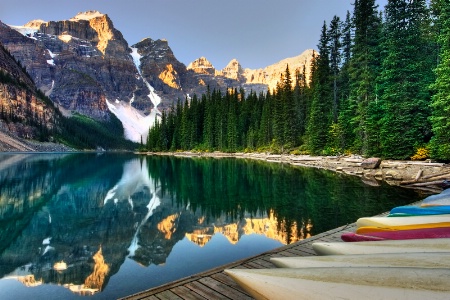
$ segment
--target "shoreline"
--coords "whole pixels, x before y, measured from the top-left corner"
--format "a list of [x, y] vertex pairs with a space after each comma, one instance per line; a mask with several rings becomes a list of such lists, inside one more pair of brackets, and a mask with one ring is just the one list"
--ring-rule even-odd
[[429, 193], [440, 193], [443, 189], [443, 181], [450, 180], [450, 165], [443, 163], [438, 163], [429, 161], [418, 161], [380, 160], [377, 166], [367, 167], [366, 163], [368, 160], [360, 156], [320, 156], [283, 154], [279, 155], [264, 153], [235, 153], [213, 152], [194, 152], [186, 151], [184, 152], [136, 152], [137, 154], [144, 155], [166, 156], [198, 158], [229, 158], [248, 159], [265, 161], [273, 163], [282, 163], [294, 166], [319, 168], [333, 171], [337, 173], [360, 177], [364, 183], [373, 186], [379, 186], [383, 181], [391, 185], [414, 189]]

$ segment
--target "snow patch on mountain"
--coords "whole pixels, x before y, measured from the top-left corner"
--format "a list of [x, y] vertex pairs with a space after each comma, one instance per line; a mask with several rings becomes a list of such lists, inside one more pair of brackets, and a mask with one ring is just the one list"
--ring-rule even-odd
[[156, 120], [159, 111], [156, 106], [161, 102], [161, 98], [156, 94], [153, 87], [142, 76], [140, 68], [140, 60], [141, 56], [138, 52], [138, 48], [131, 48], [132, 52], [131, 55], [140, 77], [143, 80], [150, 92], [148, 96], [154, 107], [149, 115], [145, 116], [143, 113], [131, 106], [134, 100], [134, 95], [129, 103], [124, 102], [117, 99], [113, 102], [106, 100], [108, 108], [122, 123], [125, 133], [125, 138], [134, 142], [140, 142], [141, 138], [145, 142], [148, 135], [149, 128], [153, 126]]
[[150, 92], [148, 96], [154, 106], [154, 110], [157, 110], [157, 106], [161, 103], [161, 98], [156, 94], [154, 89], [147, 81], [143, 76], [141, 72], [141, 67], [140, 69], [141, 62], [140, 60], [142, 56], [138, 53], [138, 49], [137, 48], [129, 47], [132, 51], [131, 55], [133, 59], [133, 61], [139, 73], [139, 74], [146, 85]]
[[26, 26], [21, 26], [7, 25], [11, 28], [17, 31], [23, 35], [24, 36], [31, 38], [36, 39], [32, 37], [35, 35], [34, 34], [38, 31], [38, 29]]
[[147, 138], [149, 129], [155, 122], [157, 115], [158, 114], [154, 108], [147, 117], [143, 113], [131, 106], [131, 101], [128, 103], [121, 101], [116, 100], [115, 103], [110, 102], [106, 100], [107, 105], [109, 110], [122, 122], [124, 129], [125, 138], [134, 142], [140, 143], [142, 137], [143, 141], [145, 142]]

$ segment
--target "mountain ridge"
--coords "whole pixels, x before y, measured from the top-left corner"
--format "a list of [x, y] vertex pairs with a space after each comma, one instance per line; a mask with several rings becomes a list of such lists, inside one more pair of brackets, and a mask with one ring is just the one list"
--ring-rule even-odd
[[[178, 60], [171, 49], [167, 40], [146, 38], [131, 46], [127, 42], [108, 16], [97, 11], [80, 12], [72, 19], [56, 21], [33, 20], [22, 26], [9, 26], [0, 22], [0, 40], [10, 52], [26, 69], [38, 88], [42, 91], [65, 112], [75, 112], [83, 114], [100, 121], [109, 120], [111, 113], [118, 115], [114, 106], [119, 103], [116, 108], [128, 106], [131, 115], [144, 115], [157, 114], [172, 107], [176, 102], [194, 94], [200, 95], [209, 90], [218, 89], [224, 92], [230, 88], [242, 88], [247, 92], [252, 91], [258, 93], [273, 89], [287, 65], [272, 67], [278, 63], [262, 69], [253, 70], [242, 67], [235, 58], [222, 70], [216, 70], [212, 64], [202, 57], [196, 62], [192, 62], [187, 66]], [[301, 68], [309, 69], [311, 55], [296, 59], [302, 61], [289, 64], [292, 75]], [[141, 135], [145, 140], [148, 130], [142, 128], [130, 135], [136, 143]], [[138, 62], [132, 57], [133, 51], [139, 55]], [[121, 119], [124, 128], [130, 125], [125, 123], [129, 119]], [[159, 97], [158, 105], [154, 103], [154, 97]], [[141, 122], [136, 119], [131, 122]]]

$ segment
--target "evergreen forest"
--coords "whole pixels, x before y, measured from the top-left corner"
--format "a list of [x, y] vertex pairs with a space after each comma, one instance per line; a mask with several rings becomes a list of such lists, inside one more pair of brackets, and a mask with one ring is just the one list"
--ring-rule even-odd
[[352, 14], [348, 12], [344, 19], [336, 16], [328, 23], [324, 22], [312, 64], [310, 77], [303, 69], [291, 74], [288, 65], [280, 78], [276, 89], [260, 94], [234, 89], [223, 92], [209, 89], [205, 94], [186, 99], [162, 114], [161, 118], [150, 130], [146, 143], [141, 146], [144, 151], [168, 151], [187, 150], [232, 152], [243, 151], [264, 151], [275, 153], [326, 155], [355, 154], [395, 159], [431, 158], [446, 161], [450, 160], [450, 3], [446, 0], [389, 0], [384, 9], [380, 9], [373, 0], [355, 0]]

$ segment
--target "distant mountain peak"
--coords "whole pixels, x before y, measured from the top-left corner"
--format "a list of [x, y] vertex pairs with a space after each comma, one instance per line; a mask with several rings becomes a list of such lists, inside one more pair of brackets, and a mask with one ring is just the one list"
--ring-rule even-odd
[[225, 68], [220, 71], [218, 71], [216, 75], [220, 75], [229, 78], [241, 81], [243, 81], [243, 71], [242, 67], [239, 62], [236, 58], [233, 58], [227, 65]]
[[47, 22], [41, 19], [36, 19], [38, 20], [34, 20], [30, 21], [23, 26], [24, 27], [35, 29], [39, 29], [41, 25], [42, 24]]
[[215, 69], [213, 65], [208, 61], [206, 57], [203, 56], [199, 58], [190, 63], [187, 67], [188, 70], [192, 70], [196, 73], [203, 74], [215, 75]]
[[100, 12], [96, 10], [91, 10], [89, 11], [83, 12], [79, 12], [75, 17], [71, 19], [71, 21], [84, 20], [90, 20], [94, 18], [106, 16]]

